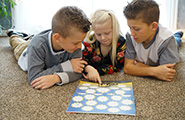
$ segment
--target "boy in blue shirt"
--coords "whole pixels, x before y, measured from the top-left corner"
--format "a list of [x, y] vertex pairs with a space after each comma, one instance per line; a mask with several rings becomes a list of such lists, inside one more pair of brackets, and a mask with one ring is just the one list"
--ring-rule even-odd
[[28, 72], [28, 79], [31, 86], [36, 89], [45, 89], [50, 87], [56, 84], [61, 85], [77, 80], [82, 77], [82, 72], [84, 68], [87, 63], [86, 61], [82, 60], [82, 53], [81, 48], [82, 42], [86, 36], [86, 35], [89, 30], [91, 24], [88, 19], [84, 12], [80, 9], [74, 6], [67, 6], [58, 10], [56, 14], [53, 16], [52, 23], [52, 29], [46, 30], [40, 33], [35, 35], [31, 40], [25, 41], [20, 37], [21, 32], [17, 34], [11, 31], [7, 31], [7, 34], [10, 38], [10, 45], [12, 46], [14, 54], [17, 60], [19, 65], [23, 70]]
[[126, 6], [123, 12], [127, 20], [127, 23], [130, 29], [130, 33], [127, 33], [126, 38], [126, 45], [127, 47], [125, 56], [124, 73], [132, 75], [141, 76], [152, 76], [165, 81], [171, 81], [174, 77], [176, 70], [173, 69], [175, 64], [180, 61], [176, 41], [172, 32], [158, 23], [159, 19], [159, 13], [160, 13], [158, 4], [153, 0], [134, 0]]

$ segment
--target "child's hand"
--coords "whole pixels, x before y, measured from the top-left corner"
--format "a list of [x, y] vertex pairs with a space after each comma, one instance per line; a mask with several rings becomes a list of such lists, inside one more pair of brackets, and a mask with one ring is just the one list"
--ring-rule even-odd
[[44, 75], [46, 76], [42, 76], [38, 78], [37, 78], [33, 81], [31, 82], [31, 86], [36, 89], [45, 89], [50, 87], [57, 83], [60, 83], [61, 81], [58, 75]]
[[77, 58], [75, 59], [71, 59], [70, 61], [72, 65], [73, 69], [74, 72], [78, 73], [82, 73], [83, 70], [85, 66], [85, 65], [89, 64], [85, 61], [81, 59], [83, 58]]
[[85, 70], [87, 73], [87, 75], [83, 74], [84, 78], [87, 79], [97, 82], [100, 84], [102, 84], [100, 76], [97, 70], [91, 66], [89, 65], [87, 66], [86, 66]]
[[164, 64], [166, 65], [161, 65], [157, 67], [156, 68], [155, 73], [155, 77], [162, 80], [168, 81], [172, 81], [176, 72], [177, 71], [173, 69], [173, 68], [175, 64]]

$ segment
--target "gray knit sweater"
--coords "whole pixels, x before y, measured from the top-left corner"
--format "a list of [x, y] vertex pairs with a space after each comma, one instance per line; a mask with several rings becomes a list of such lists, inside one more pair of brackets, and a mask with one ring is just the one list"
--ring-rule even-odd
[[27, 70], [28, 74], [28, 78], [29, 82], [30, 83], [37, 78], [42, 76], [47, 75], [57, 74], [61, 78], [62, 82], [60, 85], [71, 82], [77, 80], [82, 77], [82, 74], [74, 73], [73, 70], [70, 60], [74, 58], [78, 58], [82, 57], [82, 53], [81, 49], [76, 50], [74, 53], [68, 53], [68, 52], [64, 50], [57, 52], [53, 51], [52, 45], [51, 42], [51, 30], [46, 30], [34, 36], [29, 45], [27, 49], [24, 50], [19, 59], [18, 62], [18, 63], [22, 69], [22, 66], [26, 72]]

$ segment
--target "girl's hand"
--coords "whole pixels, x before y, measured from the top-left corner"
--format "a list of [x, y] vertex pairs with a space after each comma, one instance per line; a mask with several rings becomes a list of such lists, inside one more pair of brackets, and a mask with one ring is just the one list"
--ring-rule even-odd
[[87, 79], [100, 83], [98, 84], [102, 84], [100, 76], [97, 70], [93, 67], [89, 65], [85, 67], [85, 72], [87, 72], [87, 75], [83, 74], [83, 76], [86, 80]]

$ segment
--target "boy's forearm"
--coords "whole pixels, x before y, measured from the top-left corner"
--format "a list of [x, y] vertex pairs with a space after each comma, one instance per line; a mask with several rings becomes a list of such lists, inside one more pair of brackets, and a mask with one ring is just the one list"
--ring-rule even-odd
[[152, 67], [144, 64], [140, 62], [137, 62], [134, 60], [125, 59], [124, 69], [124, 73], [126, 74], [138, 76], [155, 76], [154, 73], [155, 67]]
[[173, 68], [175, 64], [167, 64], [154, 67], [153, 66], [149, 66], [142, 64], [126, 64], [124, 67], [124, 71], [126, 74], [138, 76], [151, 76], [157, 78], [161, 80], [168, 81], [172, 81], [174, 77], [176, 71]]
[[58, 72], [60, 73], [55, 73], [60, 77], [62, 84], [65, 84], [79, 79], [83, 76], [82, 75], [81, 73], [69, 72]]
[[126, 74], [138, 76], [154, 76], [154, 72], [153, 72], [155, 68], [150, 66], [144, 65], [139, 66], [137, 65], [131, 65], [133, 66], [125, 67], [124, 68], [124, 73]]

